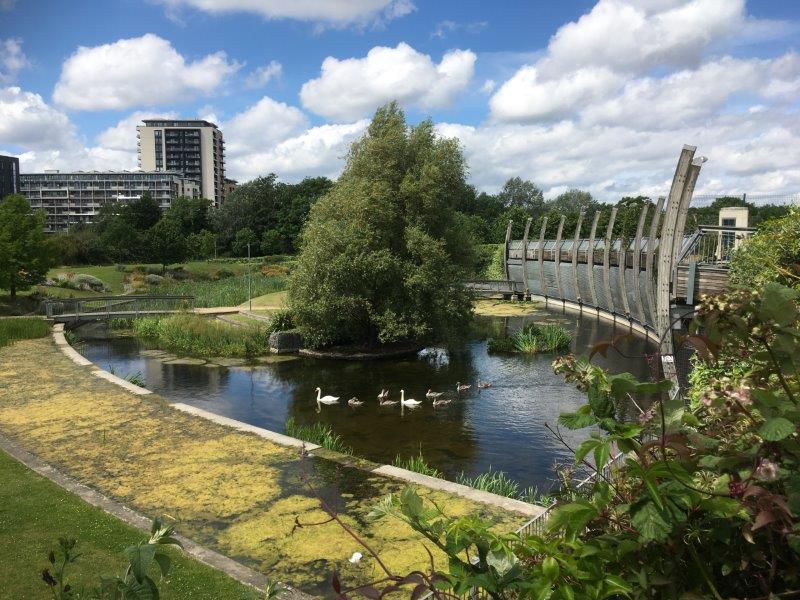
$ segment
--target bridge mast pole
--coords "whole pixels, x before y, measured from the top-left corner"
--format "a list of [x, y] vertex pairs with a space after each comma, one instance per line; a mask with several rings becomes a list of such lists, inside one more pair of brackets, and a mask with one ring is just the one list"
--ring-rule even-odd
[[659, 196], [651, 223], [648, 237], [645, 267], [646, 287], [646, 292], [648, 301], [649, 315], [648, 323], [657, 329], [656, 322], [656, 312], [654, 291], [653, 270], [653, 263], [658, 232], [658, 228], [661, 218], [665, 197]]
[[579, 214], [574, 236], [571, 255], [573, 274], [573, 282], [575, 294], [575, 298], [581, 306], [581, 313], [582, 311], [582, 301], [578, 278], [577, 268], [578, 250], [583, 219], [585, 214], [582, 209]]
[[513, 221], [509, 220], [507, 227], [504, 245], [504, 253], [503, 257], [504, 269], [505, 277], [507, 281], [510, 281], [510, 275], [508, 262], [509, 258], [509, 250], [510, 242], [512, 231]]
[[564, 300], [564, 296], [561, 276], [560, 267], [561, 258], [562, 236], [565, 220], [565, 216], [561, 215], [556, 237], [555, 258], [555, 270], [556, 282], [558, 290], [559, 299]]
[[529, 217], [526, 222], [522, 244], [522, 267], [524, 290], [524, 300], [530, 299], [529, 278], [527, 262], [529, 230], [533, 219]]
[[632, 264], [636, 306], [642, 323], [646, 323], [646, 318], [640, 283], [641, 244], [644, 226], [649, 209], [649, 205], [645, 204], [642, 209], [637, 226], [633, 250], [633, 264]]
[[540, 231], [538, 253], [538, 266], [540, 285], [540, 293], [546, 299], [548, 295], [548, 288], [544, 273], [543, 252], [544, 254], [544, 239], [547, 226], [548, 218], [546, 215], [543, 219]]
[[614, 225], [618, 208], [615, 205], [612, 209], [604, 240], [603, 261], [603, 273], [604, 287], [608, 302], [608, 308], [613, 314], [615, 311], [615, 305], [610, 284], [610, 249]]
[[592, 304], [596, 309], [598, 305], [594, 274], [594, 253], [595, 237], [600, 214], [600, 210], [595, 210], [590, 231], [589, 246], [587, 253], [587, 263], [589, 279], [589, 286]]

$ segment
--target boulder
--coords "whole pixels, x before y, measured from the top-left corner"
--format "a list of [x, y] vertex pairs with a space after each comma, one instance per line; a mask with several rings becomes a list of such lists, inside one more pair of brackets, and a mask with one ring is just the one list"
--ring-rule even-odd
[[146, 283], [152, 285], [159, 285], [164, 281], [165, 277], [155, 274], [147, 274], [145, 278]]
[[269, 337], [269, 344], [271, 352], [280, 353], [291, 353], [298, 352], [303, 345], [303, 339], [301, 333], [296, 330], [288, 330], [286, 331], [279, 331], [271, 333]]

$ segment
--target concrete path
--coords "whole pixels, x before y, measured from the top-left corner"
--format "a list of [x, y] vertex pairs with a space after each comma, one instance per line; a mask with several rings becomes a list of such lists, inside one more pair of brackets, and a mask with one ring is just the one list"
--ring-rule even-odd
[[[178, 532], [200, 544], [247, 567], [313, 594], [331, 595], [327, 580], [335, 569], [346, 583], [362, 583], [377, 575], [376, 566], [368, 556], [355, 565], [348, 560], [360, 547], [335, 524], [295, 528], [297, 518], [303, 524], [327, 519], [308, 483], [328, 499], [337, 501], [342, 518], [371, 544], [392, 568], [401, 573], [425, 566], [428, 559], [419, 537], [395, 518], [372, 522], [366, 517], [372, 506], [386, 494], [400, 491], [406, 483], [371, 471], [379, 465], [317, 449], [311, 459], [301, 460], [298, 450], [281, 444], [264, 435], [173, 408], [157, 394], [139, 395], [93, 374], [97, 367], [77, 365], [48, 338], [18, 342], [0, 350], [0, 433], [24, 451], [29, 452], [68, 477], [149, 518], [164, 514], [176, 520]], [[478, 515], [494, 521], [499, 529], [510, 531], [528, 519], [523, 515], [459, 496], [457, 492], [418, 487], [422, 496], [435, 501], [451, 515]], [[437, 562], [444, 568], [443, 556], [436, 555]]]

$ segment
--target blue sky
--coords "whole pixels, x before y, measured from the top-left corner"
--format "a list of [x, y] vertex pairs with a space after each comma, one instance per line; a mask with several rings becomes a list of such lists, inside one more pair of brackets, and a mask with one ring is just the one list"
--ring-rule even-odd
[[439, 125], [440, 133], [461, 138], [475, 185], [494, 190], [510, 175], [530, 178], [552, 193], [579, 186], [606, 198], [633, 191], [656, 193], [665, 187], [681, 144], [694, 143], [709, 159], [700, 191], [797, 192], [800, 187], [800, 128], [798, 121], [800, 5], [796, 0], [613, 0], [561, 2], [362, 0], [335, 3], [327, 0], [160, 0], [82, 1], [0, 0], [0, 96], [0, 151], [21, 155], [23, 172], [44, 169], [135, 168], [135, 124], [142, 116], [165, 115], [214, 118], [222, 127], [228, 144], [228, 172], [242, 181], [273, 170], [286, 181], [317, 174], [337, 175], [346, 146], [359, 135], [375, 107], [397, 96], [412, 122], [430, 115]]

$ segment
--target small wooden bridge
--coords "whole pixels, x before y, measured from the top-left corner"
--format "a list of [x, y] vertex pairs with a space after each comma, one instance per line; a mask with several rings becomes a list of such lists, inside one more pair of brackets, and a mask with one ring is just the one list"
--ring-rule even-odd
[[190, 311], [194, 311], [194, 297], [185, 295], [128, 295], [126, 296], [104, 296], [79, 298], [49, 299], [44, 303], [45, 316], [53, 321], [72, 324], [101, 319], [124, 318], [134, 318], [144, 316], [169, 314]]

